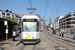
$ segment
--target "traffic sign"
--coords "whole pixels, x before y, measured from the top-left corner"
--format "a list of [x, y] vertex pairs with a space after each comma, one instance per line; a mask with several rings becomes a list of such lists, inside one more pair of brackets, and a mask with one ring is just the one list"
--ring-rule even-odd
[[8, 34], [8, 29], [6, 29], [6, 34]]
[[8, 22], [6, 21], [4, 21], [4, 25], [7, 25]]

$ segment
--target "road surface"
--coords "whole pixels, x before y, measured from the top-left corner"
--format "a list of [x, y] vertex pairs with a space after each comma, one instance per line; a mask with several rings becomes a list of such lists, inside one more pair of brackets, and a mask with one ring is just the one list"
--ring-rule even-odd
[[41, 35], [40, 36], [41, 42], [35, 45], [24, 45], [21, 43], [12, 50], [75, 50], [75, 44], [61, 39], [54, 37], [45, 33], [40, 33]]

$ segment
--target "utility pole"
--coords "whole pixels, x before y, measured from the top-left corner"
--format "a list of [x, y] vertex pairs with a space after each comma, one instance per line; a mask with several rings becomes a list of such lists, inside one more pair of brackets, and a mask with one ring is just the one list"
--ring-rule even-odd
[[6, 43], [8, 39], [8, 21], [4, 21], [4, 25], [6, 25]]

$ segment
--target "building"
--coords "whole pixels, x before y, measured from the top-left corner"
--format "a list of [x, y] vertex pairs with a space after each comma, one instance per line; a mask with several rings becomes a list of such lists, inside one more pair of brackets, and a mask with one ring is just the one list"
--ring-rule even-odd
[[57, 17], [54, 21], [54, 27], [55, 31], [57, 29], [59, 29], [59, 20], [65, 16], [61, 16]]
[[39, 28], [40, 32], [44, 31], [45, 27], [45, 23], [44, 19], [42, 19], [40, 15], [38, 15], [40, 19], [39, 24]]
[[8, 16], [9, 17], [16, 17], [15, 13], [12, 13], [12, 11], [5, 10], [7, 11], [0, 10], [0, 18], [3, 18]]
[[59, 23], [59, 27], [63, 29], [67, 29], [75, 27], [75, 11], [70, 11], [72, 12], [68, 12], [70, 13], [62, 18], [60, 18]]
[[48, 25], [45, 25], [45, 30], [48, 31]]
[[22, 17], [24, 14], [16, 14]]
[[[18, 23], [12, 21], [4, 18], [7, 17], [11, 17], [12, 20], [13, 16], [16, 21], [18, 18], [22, 18], [21, 17], [14, 13], [11, 12], [13, 11], [5, 10], [7, 11], [0, 10], [0, 39], [5, 39], [6, 37], [6, 25], [4, 25], [5, 22], [3, 21], [7, 21], [8, 23], [8, 38], [11, 37], [12, 37], [12, 32], [13, 34], [12, 30], [13, 32], [14, 25], [18, 25], [19, 22], [17, 20]], [[16, 20], [16, 18], [17, 18], [17, 19]]]
[[54, 22], [53, 24], [52, 19], [50, 15], [49, 23], [48, 27], [51, 29], [54, 29]]

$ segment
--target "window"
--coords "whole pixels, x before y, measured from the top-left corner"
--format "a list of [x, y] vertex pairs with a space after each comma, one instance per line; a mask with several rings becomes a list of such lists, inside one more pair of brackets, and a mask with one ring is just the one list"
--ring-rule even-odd
[[11, 16], [14, 17], [14, 15]]
[[28, 32], [32, 32], [36, 31], [37, 27], [37, 22], [23, 22], [23, 31]]
[[2, 16], [3, 19], [5, 16]]
[[75, 14], [72, 15], [75, 16]]
[[75, 18], [74, 19], [75, 21]]
[[75, 13], [74, 11], [73, 13]]
[[2, 13], [2, 15], [5, 15], [5, 13]]
[[7, 14], [7, 16], [10, 16], [10, 14]]
[[73, 24], [72, 20], [71, 23], [72, 24]]

